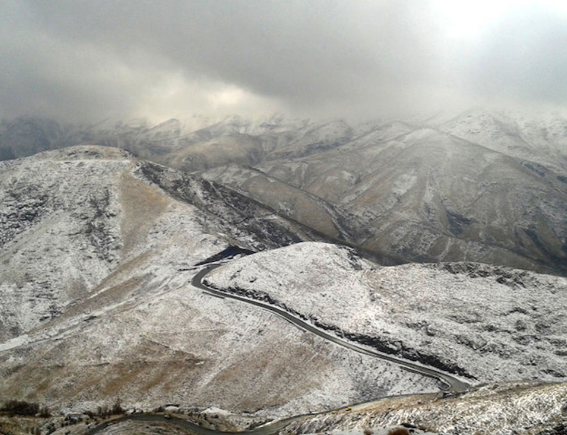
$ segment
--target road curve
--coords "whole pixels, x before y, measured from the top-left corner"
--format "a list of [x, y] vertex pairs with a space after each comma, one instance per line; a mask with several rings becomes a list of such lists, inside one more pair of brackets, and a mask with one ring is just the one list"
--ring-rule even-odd
[[214, 269], [220, 267], [220, 264], [211, 264], [196, 274], [191, 281], [192, 285], [214, 296], [235, 299], [244, 302], [269, 310], [302, 329], [315, 334], [327, 340], [346, 348], [362, 354], [380, 358], [398, 365], [408, 371], [423, 375], [438, 380], [450, 390], [454, 392], [461, 392], [470, 389], [471, 385], [453, 376], [439, 370], [414, 363], [368, 348], [338, 337], [305, 321], [278, 307], [264, 302], [217, 290], [207, 286], [202, 282], [204, 277]]
[[121, 417], [102, 423], [90, 429], [85, 435], [96, 435], [108, 428], [128, 421], [153, 422], [170, 424], [182, 427], [188, 429], [196, 435], [275, 435], [282, 429], [293, 421], [304, 416], [297, 416], [280, 420], [252, 429], [241, 432], [227, 432], [210, 429], [200, 426], [190, 421], [172, 416], [168, 419], [162, 414], [135, 414]]
[[[408, 371], [420, 374], [437, 380], [455, 392], [468, 390], [470, 385], [448, 374], [432, 368], [426, 367], [379, 352], [340, 338], [314, 326], [278, 307], [260, 301], [221, 291], [206, 286], [201, 280], [212, 270], [222, 265], [212, 264], [199, 271], [192, 279], [192, 285], [216, 297], [235, 299], [273, 312], [301, 329], [315, 334], [323, 338], [353, 351], [385, 360], [396, 364]], [[257, 428], [238, 433], [230, 432], [220, 432], [201, 427], [189, 421], [175, 418], [166, 419], [161, 415], [144, 414], [126, 416], [103, 423], [89, 430], [86, 435], [94, 435], [99, 433], [110, 426], [131, 420], [149, 422], [159, 422], [177, 425], [190, 430], [197, 435], [274, 435], [291, 422], [305, 416], [300, 415], [273, 422]]]

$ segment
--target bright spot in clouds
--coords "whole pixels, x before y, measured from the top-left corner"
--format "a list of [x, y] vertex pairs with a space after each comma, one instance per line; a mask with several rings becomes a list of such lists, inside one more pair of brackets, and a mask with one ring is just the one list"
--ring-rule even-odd
[[231, 86], [226, 89], [224, 89], [214, 92], [209, 95], [209, 99], [215, 109], [219, 108], [223, 108], [229, 106], [235, 106], [241, 102], [246, 96], [246, 93], [241, 89], [237, 87]]
[[[165, 121], [171, 117], [183, 119], [189, 114], [201, 115], [206, 114], [222, 117], [237, 113], [243, 115], [254, 115], [256, 107], [266, 107], [271, 111], [276, 111], [278, 107], [268, 99], [261, 97], [234, 85], [210, 80], [194, 80], [179, 72], [158, 71], [150, 84], [144, 85], [145, 90], [138, 107], [129, 115], [144, 118], [156, 123]], [[128, 114], [117, 114], [117, 117], [124, 117]]]
[[498, 105], [565, 105], [567, 100], [567, 57], [567, 0], [359, 0], [232, 0], [228, 1], [190, 0], [144, 1], [0, 0], [0, 116], [35, 114], [71, 121], [86, 121], [108, 118], [146, 117], [155, 122], [172, 117], [183, 118], [196, 114], [216, 119], [235, 114], [254, 117], [279, 112], [295, 116], [367, 118], [411, 114], [417, 111], [457, 110], [490, 103]]
[[462, 38], [473, 38], [480, 37], [485, 30], [511, 12], [516, 8], [532, 6], [542, 8], [546, 8], [567, 17], [567, 1], [563, 0], [478, 0], [474, 1], [452, 0], [434, 0], [434, 13], [440, 21], [442, 29], [449, 37]]

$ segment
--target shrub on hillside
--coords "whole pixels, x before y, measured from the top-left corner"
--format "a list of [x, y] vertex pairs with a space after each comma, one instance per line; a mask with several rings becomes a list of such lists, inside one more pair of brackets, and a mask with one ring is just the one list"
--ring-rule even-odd
[[25, 416], [34, 416], [40, 412], [40, 405], [37, 403], [32, 403], [24, 401], [12, 400], [6, 402], [0, 410], [6, 412], [12, 416], [16, 415]]
[[110, 411], [112, 415], [118, 415], [126, 413], [124, 412], [126, 411], [122, 408], [120, 399], [117, 399]]

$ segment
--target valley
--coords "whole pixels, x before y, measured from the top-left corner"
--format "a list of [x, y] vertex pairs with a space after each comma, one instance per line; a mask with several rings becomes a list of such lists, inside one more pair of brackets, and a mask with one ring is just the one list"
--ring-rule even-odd
[[[503, 433], [518, 426], [503, 424], [501, 432], [484, 422], [513, 394], [517, 409], [546, 397], [554, 403], [521, 423], [531, 428], [560, 427], [567, 379], [564, 264], [566, 188], [557, 144], [553, 160], [529, 151], [533, 148], [489, 147], [471, 141], [470, 131], [456, 121], [370, 123], [355, 127], [337, 121], [317, 123], [276, 118], [270, 123], [231, 118], [185, 136], [179, 123], [169, 121], [143, 140], [141, 126], [126, 139], [113, 129], [105, 133], [116, 142], [57, 149], [0, 163], [0, 277], [0, 396], [46, 405], [54, 415], [86, 414], [120, 401], [126, 409], [144, 411], [147, 415], [103, 427], [100, 418], [53, 433], [77, 433], [146, 433], [173, 430], [157, 410], [168, 404], [179, 404], [178, 416], [213, 430], [240, 431], [263, 423], [298, 416], [266, 433], [305, 433], [340, 430], [359, 432], [371, 425], [377, 433], [407, 422], [423, 433]], [[440, 409], [470, 409], [480, 420], [452, 424], [440, 417]], [[77, 130], [56, 137], [76, 138]], [[0, 417], [0, 429], [12, 423]], [[161, 152], [148, 144], [161, 143]]]
[[0, 0], [0, 435], [567, 435], [567, 2], [557, 0], [421, 1], [277, 0], [57, 1]]

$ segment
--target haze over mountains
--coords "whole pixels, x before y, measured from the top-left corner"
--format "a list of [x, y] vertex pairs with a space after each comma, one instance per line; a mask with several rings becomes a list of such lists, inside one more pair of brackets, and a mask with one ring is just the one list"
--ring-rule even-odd
[[207, 126], [199, 129], [185, 128], [180, 121], [170, 120], [154, 127], [141, 120], [83, 126], [63, 126], [53, 121], [23, 118], [3, 122], [0, 132], [0, 148], [4, 157], [29, 155], [39, 151], [84, 143], [91, 143], [126, 149], [141, 157], [218, 182], [269, 207], [279, 213], [333, 238], [355, 245], [391, 262], [476, 261], [560, 274], [567, 274], [567, 116], [558, 112], [534, 114], [476, 109], [459, 114], [445, 114], [399, 121], [373, 121], [351, 126], [343, 120], [317, 121], [290, 119], [278, 114], [258, 121], [232, 117], [210, 124], [210, 120], [192, 120]]

